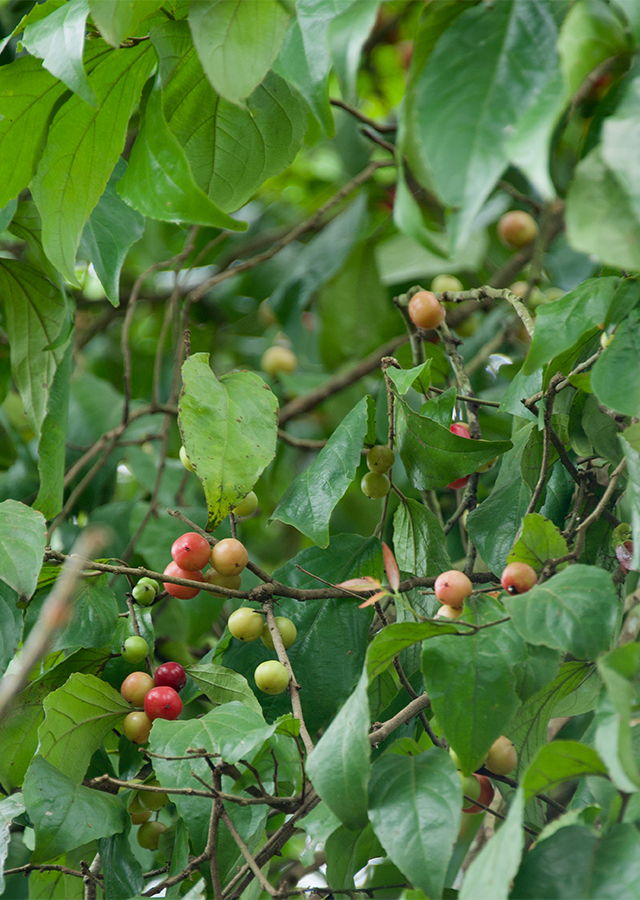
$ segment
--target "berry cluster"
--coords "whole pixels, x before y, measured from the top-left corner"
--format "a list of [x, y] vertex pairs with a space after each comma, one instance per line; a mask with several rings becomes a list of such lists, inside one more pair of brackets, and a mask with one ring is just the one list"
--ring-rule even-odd
[[[485, 807], [490, 805], [495, 793], [491, 779], [485, 775], [476, 773], [469, 776], [463, 776], [460, 770], [459, 760], [454, 751], [449, 750], [451, 757], [456, 765], [462, 784], [463, 795], [477, 802], [462, 808], [463, 813], [470, 814], [483, 813]], [[503, 776], [507, 775], [514, 770], [517, 764], [517, 755], [513, 743], [506, 737], [502, 735], [492, 744], [485, 758], [483, 764], [486, 769], [494, 775]]]
[[[172, 560], [164, 570], [164, 574], [173, 577], [236, 589], [240, 587], [241, 573], [248, 563], [248, 554], [243, 544], [235, 538], [226, 538], [211, 546], [208, 540], [197, 532], [187, 532], [173, 542], [171, 550]], [[163, 585], [168, 594], [179, 599], [193, 599], [199, 592], [200, 588], [166, 582]], [[254, 511], [257, 505], [257, 497], [251, 492], [236, 509], [241, 510], [240, 515], [247, 515]], [[212, 567], [205, 574], [202, 570], [210, 562]]]
[[[228, 621], [228, 627], [231, 634], [241, 641], [248, 642], [261, 638], [264, 645], [270, 649], [274, 649], [273, 638], [265, 621], [258, 611], [249, 607], [242, 607], [232, 613]], [[285, 666], [277, 660], [268, 660], [259, 664], [254, 673], [254, 677], [257, 687], [262, 691], [269, 694], [277, 694], [285, 691], [289, 683], [289, 674]], [[294, 643], [297, 636], [297, 630], [295, 624], [286, 617], [279, 616], [274, 619], [286, 650]]]
[[142, 744], [148, 741], [153, 721], [158, 718], [173, 720], [179, 716], [183, 707], [179, 694], [186, 684], [186, 673], [183, 667], [175, 662], [167, 662], [158, 667], [153, 678], [145, 672], [137, 671], [130, 674], [122, 683], [120, 690], [123, 698], [133, 706], [137, 708], [126, 716], [123, 725], [123, 732], [133, 743]]
[[395, 455], [392, 449], [385, 445], [376, 445], [369, 450], [366, 456], [366, 460], [369, 472], [364, 475], [361, 481], [361, 489], [364, 495], [371, 499], [381, 499], [388, 494], [391, 486], [389, 478], [386, 473], [391, 469], [395, 460]]
[[[472, 593], [473, 589], [472, 583], [468, 576], [458, 570], [451, 570], [438, 575], [433, 586], [436, 597], [442, 605], [436, 616], [456, 619], [461, 615], [465, 599]], [[537, 582], [538, 578], [534, 569], [526, 563], [520, 562], [514, 562], [506, 566], [501, 575], [501, 585], [504, 590], [513, 595], [521, 594], [530, 590]]]

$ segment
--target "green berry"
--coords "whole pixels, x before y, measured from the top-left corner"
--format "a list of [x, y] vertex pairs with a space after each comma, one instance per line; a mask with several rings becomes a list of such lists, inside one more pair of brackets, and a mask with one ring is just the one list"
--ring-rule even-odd
[[252, 514], [257, 509], [258, 503], [258, 498], [254, 491], [250, 491], [244, 498], [244, 499], [233, 508], [234, 515], [240, 518], [246, 517]]
[[395, 454], [387, 445], [376, 445], [369, 450], [366, 457], [367, 465], [370, 471], [382, 474], [386, 473], [393, 465], [395, 460]]
[[390, 487], [390, 482], [388, 477], [384, 474], [376, 472], [369, 472], [363, 476], [361, 483], [361, 490], [369, 499], [380, 499], [384, 497], [389, 493]]
[[[275, 621], [282, 638], [285, 649], [289, 648], [294, 642], [297, 636], [297, 630], [295, 625], [289, 618], [278, 616]], [[265, 622], [265, 625], [261, 637], [263, 644], [270, 649], [274, 649], [274, 643], [270, 632]]]
[[129, 637], [123, 642], [122, 649], [122, 656], [128, 663], [136, 664], [145, 659], [149, 652], [149, 646], [146, 640], [139, 636], [135, 635]]

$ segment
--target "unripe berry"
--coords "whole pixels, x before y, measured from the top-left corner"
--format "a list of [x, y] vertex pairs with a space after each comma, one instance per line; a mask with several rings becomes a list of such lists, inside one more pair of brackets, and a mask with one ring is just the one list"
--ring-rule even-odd
[[[204, 579], [208, 584], [232, 589], [239, 590], [241, 586], [241, 575], [221, 575], [215, 568], [211, 567], [204, 573]], [[224, 595], [219, 595], [215, 593], [209, 593], [213, 597], [224, 597]]]
[[151, 811], [142, 807], [139, 800], [139, 794], [136, 793], [128, 806], [128, 810], [131, 816], [132, 824], [139, 825], [147, 821], [151, 818]]
[[473, 589], [472, 582], [464, 573], [457, 570], [450, 570], [438, 576], [435, 582], [434, 587], [435, 595], [440, 602], [449, 606], [456, 607], [460, 607], [463, 605], [465, 598], [471, 594]]
[[[151, 811], [156, 811], [165, 806], [168, 801], [168, 796], [166, 793], [157, 791], [153, 792], [149, 791], [139, 791], [138, 796], [140, 804], [142, 807]], [[153, 779], [146, 783], [150, 786], [160, 787], [160, 784], [157, 779]]]
[[157, 850], [161, 834], [166, 830], [166, 826], [160, 822], [155, 820], [149, 821], [141, 825], [138, 831], [137, 840], [140, 846], [149, 850]]
[[[479, 795], [476, 799], [485, 806], [489, 806], [494, 796], [495, 791], [489, 778], [482, 775], [474, 774], [472, 777], [476, 778], [480, 784], [480, 791]], [[484, 812], [483, 807], [474, 804], [463, 809], [463, 813], [479, 813]]]
[[181, 445], [179, 453], [179, 457], [180, 461], [184, 467], [186, 469], [190, 472], [196, 472], [193, 466], [188, 458], [184, 445]]
[[462, 606], [458, 607], [453, 607], [446, 605], [442, 605], [436, 613], [434, 618], [442, 617], [440, 618], [447, 618], [453, 620], [457, 619], [462, 614], [463, 608]]
[[514, 744], [506, 737], [501, 735], [493, 744], [489, 750], [485, 764], [487, 769], [496, 775], [507, 775], [513, 771], [517, 764], [517, 755]]
[[517, 249], [522, 248], [530, 244], [537, 236], [539, 232], [538, 226], [535, 220], [529, 213], [521, 210], [513, 210], [506, 213], [500, 218], [497, 228], [499, 236], [503, 242], [509, 247]]
[[268, 660], [258, 665], [254, 673], [255, 682], [258, 688], [264, 692], [272, 695], [284, 692], [288, 686], [289, 682], [289, 675], [286, 668], [279, 661], [273, 660]]
[[455, 276], [448, 274], [440, 274], [434, 278], [431, 284], [431, 291], [435, 293], [443, 293], [448, 291], [455, 292], [461, 291], [464, 289], [460, 280]]
[[384, 497], [389, 493], [390, 487], [390, 482], [387, 475], [370, 471], [364, 475], [361, 481], [361, 489], [364, 495], [370, 499], [380, 499]]
[[249, 607], [242, 607], [233, 612], [229, 617], [227, 625], [231, 634], [238, 639], [247, 642], [255, 641], [262, 635], [264, 627], [264, 620], [261, 614], [256, 610]]
[[297, 368], [298, 362], [296, 354], [288, 347], [276, 344], [268, 348], [262, 356], [260, 366], [263, 371], [274, 376], [282, 372], [289, 373], [293, 372]]
[[416, 326], [425, 329], [433, 329], [441, 325], [445, 317], [445, 309], [432, 292], [428, 291], [418, 291], [411, 299], [408, 305], [408, 311], [411, 319]]
[[[283, 644], [286, 650], [293, 644], [297, 636], [297, 630], [295, 624], [287, 617], [277, 616], [275, 621], [283, 641]], [[268, 628], [266, 622], [263, 631], [261, 635], [261, 639], [264, 645], [270, 649], [274, 649], [274, 644], [272, 636]]]
[[139, 580], [132, 590], [132, 596], [137, 603], [142, 606], [150, 606], [153, 602], [159, 591], [159, 585], [154, 580], [145, 577]]
[[257, 509], [258, 503], [258, 498], [254, 491], [250, 491], [233, 509], [234, 516], [241, 518], [249, 516]]
[[123, 698], [134, 706], [139, 707], [143, 706], [146, 694], [154, 685], [153, 679], [146, 672], [138, 671], [131, 674], [124, 679], [120, 690]]
[[514, 562], [506, 566], [502, 573], [501, 580], [501, 584], [504, 590], [513, 595], [521, 594], [530, 590], [537, 582], [537, 575], [534, 569], [529, 565], [523, 562]]
[[147, 742], [149, 738], [152, 722], [144, 712], [140, 711], [135, 711], [128, 714], [125, 718], [123, 724], [123, 732], [128, 739], [134, 743], [139, 744], [143, 744]]
[[376, 445], [369, 450], [366, 456], [367, 465], [370, 471], [382, 474], [386, 473], [393, 465], [395, 460], [395, 455], [392, 449], [385, 445]]
[[236, 575], [241, 573], [248, 563], [248, 555], [245, 547], [239, 540], [232, 538], [226, 538], [215, 544], [211, 549], [210, 558], [211, 565], [222, 575]]
[[135, 635], [129, 637], [123, 642], [122, 649], [122, 656], [128, 663], [136, 664], [142, 661], [149, 654], [149, 647], [147, 641], [139, 636]]

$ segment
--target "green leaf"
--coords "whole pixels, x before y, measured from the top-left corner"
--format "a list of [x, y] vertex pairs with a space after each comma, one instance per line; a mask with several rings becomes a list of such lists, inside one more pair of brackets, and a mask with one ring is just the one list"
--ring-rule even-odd
[[134, 35], [139, 24], [163, 4], [163, 0], [127, 0], [127, 2], [113, 2], [113, 0], [89, 0], [89, 10], [94, 23], [107, 43], [117, 48], [124, 38]]
[[57, 637], [54, 647], [57, 650], [82, 647], [87, 648], [100, 648], [108, 645], [112, 637], [118, 617], [118, 605], [115, 595], [109, 586], [109, 578], [106, 574], [98, 577], [85, 579], [74, 602], [73, 617], [71, 621]]
[[11, 588], [0, 580], [0, 679], [4, 674], [7, 666], [15, 654], [22, 636], [22, 615], [16, 604], [18, 596]]
[[394, 533], [394, 548], [396, 559], [401, 570], [423, 577], [437, 575], [451, 568], [451, 563], [446, 547], [446, 540], [442, 527], [434, 514], [418, 501], [408, 499], [406, 503], [399, 504], [393, 519]]
[[[408, 392], [410, 388], [415, 386], [416, 390], [426, 393], [430, 385], [431, 365], [432, 360], [428, 359], [423, 363], [407, 370], [403, 369], [398, 369], [391, 365], [385, 372], [392, 382], [398, 396], [403, 396]], [[427, 403], [436, 403], [441, 398], [437, 398]]]
[[595, 659], [599, 653], [607, 649], [612, 639], [618, 613], [618, 601], [610, 573], [594, 566], [573, 565], [524, 594], [505, 597], [504, 602], [516, 628], [525, 640], [535, 645], [541, 644], [570, 653], [578, 659]]
[[397, 399], [397, 432], [401, 458], [411, 483], [417, 490], [427, 490], [443, 486], [456, 479], [474, 472], [478, 466], [509, 450], [512, 446], [511, 441], [491, 441], [473, 440], [456, 435], [433, 419], [418, 415], [404, 401]]
[[55, 341], [64, 325], [66, 318], [67, 307], [63, 293], [35, 269], [17, 260], [1, 259], [0, 264], [0, 293], [4, 315], [4, 325], [10, 344], [12, 375], [22, 399], [27, 417], [34, 432], [38, 435], [45, 417], [49, 390], [53, 382], [56, 368], [64, 354], [64, 348], [46, 349]]
[[353, 876], [359, 871], [373, 858], [385, 854], [370, 824], [358, 832], [343, 825], [336, 829], [328, 838], [325, 843], [325, 847], [327, 870], [327, 880], [334, 888], [352, 890], [356, 889]]
[[526, 855], [515, 879], [511, 896], [512, 900], [527, 900], [533, 896], [544, 897], [550, 900], [606, 900], [634, 896], [640, 875], [640, 836], [633, 825], [615, 824], [601, 837], [589, 827], [569, 824], [538, 843]]
[[40, 513], [19, 502], [11, 500], [0, 503], [0, 571], [3, 581], [16, 592], [20, 598], [30, 598], [35, 591], [39, 572], [41, 568], [46, 541], [46, 522]]
[[366, 826], [371, 747], [368, 735], [370, 722], [367, 692], [368, 679], [364, 671], [355, 690], [340, 710], [320, 739], [308, 759], [306, 768], [316, 791], [332, 812], [349, 828], [360, 829]]
[[636, 423], [625, 430], [619, 437], [627, 463], [627, 492], [631, 510], [631, 518], [634, 541], [634, 551], [631, 565], [635, 569], [640, 568], [640, 425]]
[[557, 74], [556, 27], [546, 2], [502, 2], [494, 6], [488, 16], [484, 5], [469, 7], [441, 36], [416, 83], [415, 113], [416, 117], [415, 140], [423, 165], [432, 173], [438, 192], [447, 206], [460, 208], [452, 224], [453, 242], [458, 246], [469, 238], [477, 216], [508, 162], [505, 143], [511, 129]]
[[555, 679], [543, 687], [534, 695], [527, 700], [516, 714], [506, 733], [513, 741], [518, 752], [518, 763], [515, 778], [524, 772], [540, 746], [547, 743], [547, 727], [549, 721], [564, 699], [571, 703], [571, 709], [564, 709], [558, 715], [567, 715], [580, 714], [581, 708], [578, 704], [577, 695], [583, 685], [587, 686], [591, 684], [594, 677], [595, 667], [591, 665], [574, 661], [564, 663]]
[[467, 869], [459, 894], [459, 900], [508, 900], [511, 882], [519, 867], [524, 847], [524, 832], [522, 828], [522, 821], [524, 810], [524, 796], [522, 788], [518, 788], [512, 800], [506, 820], [500, 829], [483, 847]]
[[95, 676], [75, 673], [71, 675], [65, 685], [49, 694], [44, 701], [45, 718], [38, 731], [39, 742], [38, 755], [71, 779], [80, 782], [84, 776], [91, 757], [104, 738], [123, 717], [131, 711], [131, 706], [108, 684]]
[[597, 360], [591, 372], [591, 387], [601, 403], [622, 414], [637, 417], [640, 413], [640, 386], [638, 382], [637, 373], [640, 363], [640, 311], [636, 308], [618, 326], [609, 345]]
[[242, 758], [249, 758], [276, 730], [276, 724], [266, 724], [261, 712], [250, 708], [240, 701], [232, 701], [217, 707], [206, 715], [207, 725], [212, 729], [216, 747], [221, 756], [226, 762], [235, 763]]
[[236, 700], [262, 715], [261, 707], [255, 695], [244, 677], [231, 669], [212, 664], [201, 664], [194, 666], [188, 667], [186, 671], [190, 675], [212, 703], [217, 706]]
[[558, 528], [548, 519], [538, 513], [531, 513], [524, 517], [520, 534], [516, 542], [507, 557], [507, 563], [516, 562], [523, 562], [528, 564], [539, 571], [548, 559], [560, 558], [568, 553], [568, 547]]
[[[338, 598], [326, 600], [311, 600], [301, 603], [293, 599], [279, 598], [278, 613], [291, 619], [297, 627], [297, 639], [288, 650], [288, 655], [301, 687], [300, 699], [307, 727], [312, 735], [320, 729], [326, 729], [340, 707], [349, 698], [361, 675], [367, 650], [369, 629], [373, 615], [372, 609], [358, 609], [358, 598]], [[367, 538], [349, 534], [333, 536], [327, 548], [310, 547], [302, 551], [273, 574], [276, 579], [292, 587], [303, 589], [317, 588], [319, 583], [315, 575], [335, 585], [351, 577], [367, 575], [381, 580], [384, 573], [380, 540], [374, 537]], [[223, 664], [240, 672], [253, 684], [253, 672], [259, 663], [274, 656], [258, 641], [248, 644], [233, 640], [222, 658]], [[258, 692], [265, 715], [270, 722], [290, 710], [290, 701], [286, 694], [270, 696]]]
[[239, 231], [246, 230], [246, 224], [233, 219], [216, 206], [196, 184], [183, 149], [168, 127], [163, 114], [160, 78], [158, 74], [154, 85], [147, 90], [141, 127], [130, 155], [128, 169], [117, 185], [118, 192], [125, 201], [144, 215], [164, 221], [175, 222], [186, 222]]
[[359, 0], [337, 14], [329, 23], [327, 31], [328, 44], [342, 96], [347, 102], [357, 103], [357, 75], [363, 46], [374, 25], [379, 5], [378, 0]]
[[467, 271], [481, 265], [487, 251], [487, 237], [484, 230], [478, 230], [471, 236], [466, 244], [451, 254], [447, 254], [447, 235], [432, 234], [437, 249], [430, 251], [406, 234], [396, 234], [378, 245], [376, 249], [379, 269], [384, 284], [398, 284], [404, 282], [416, 283], [442, 273], [445, 258], [447, 272], [452, 274]]
[[110, 177], [104, 192], [90, 216], [84, 228], [80, 243], [80, 250], [90, 259], [110, 301], [115, 306], [119, 306], [119, 281], [121, 269], [131, 245], [141, 238], [144, 230], [144, 220], [142, 216], [123, 202], [117, 192], [117, 183], [127, 169], [126, 163], [121, 157]]
[[22, 42], [25, 48], [34, 56], [42, 59], [44, 67], [87, 103], [91, 107], [96, 108], [98, 104], [95, 92], [88, 79], [83, 66], [83, 55], [85, 39], [85, 28], [89, 10], [88, 0], [71, 0], [65, 5], [36, 22], [28, 25], [24, 32]]
[[104, 876], [104, 887], [106, 900], [128, 900], [132, 897], [141, 894], [145, 888], [142, 867], [133, 852], [128, 836], [124, 833], [119, 833], [99, 840], [98, 850], [102, 863], [102, 872]]
[[25, 810], [22, 794], [17, 794], [6, 797], [0, 801], [0, 892], [4, 892], [5, 888], [5, 882], [3, 871], [5, 867], [5, 863], [9, 848], [10, 836], [10, 827], [14, 819], [21, 815]]
[[526, 802], [543, 793], [548, 794], [551, 788], [568, 780], [586, 775], [607, 775], [607, 768], [596, 751], [587, 745], [571, 740], [557, 740], [541, 748], [529, 765], [522, 781]]
[[571, 92], [575, 92], [589, 73], [607, 58], [629, 51], [631, 47], [622, 22], [613, 8], [601, 0], [590, 0], [589, 3], [576, 4], [571, 8], [563, 22], [558, 42], [563, 71]]
[[631, 720], [635, 710], [638, 673], [640, 669], [640, 644], [630, 643], [615, 649], [598, 660], [598, 669], [604, 684], [596, 708], [594, 745], [607, 766], [611, 779], [620, 790], [630, 793], [640, 790], [640, 774], [633, 745]]
[[[514, 668], [521, 662], [525, 648], [509, 622], [466, 636], [446, 635], [423, 644], [422, 665], [425, 687], [431, 700], [432, 708], [442, 732], [457, 754], [463, 774], [471, 774], [481, 763], [484, 756], [498, 736], [503, 734], [508, 723], [520, 705], [515, 689]], [[475, 607], [477, 624], [486, 624], [500, 617], [498, 605], [494, 603], [477, 601]]]
[[31, 185], [32, 194], [41, 216], [43, 225], [43, 247], [48, 257], [70, 282], [75, 283], [74, 269], [76, 253], [85, 223], [104, 191], [111, 173], [124, 146], [129, 118], [138, 102], [142, 87], [154, 63], [152, 51], [147, 43], [120, 50], [109, 50], [98, 39], [92, 51], [90, 81], [98, 97], [100, 107], [95, 111], [76, 95], [67, 100], [57, 111], [50, 126], [47, 142]]
[[[193, 777], [193, 772], [210, 783], [211, 773], [206, 761], [188, 753], [188, 748], [199, 747], [210, 753], [221, 752], [217, 740], [219, 719], [212, 718], [225, 708], [220, 707], [199, 718], [173, 721], [156, 720], [150, 736], [150, 750], [163, 756], [180, 757], [176, 761], [160, 758], [154, 759], [154, 771], [162, 785], [202, 790], [204, 786]], [[181, 818], [187, 826], [194, 852], [203, 852], [208, 836], [212, 803], [209, 798], [174, 795], [172, 799]], [[240, 807], [230, 803], [228, 813], [251, 853], [256, 848], [263, 835], [267, 812], [266, 808], [258, 806]], [[232, 837], [226, 828], [219, 828], [216, 853], [219, 863], [222, 882], [231, 877], [244, 862]], [[238, 704], [228, 704], [236, 709], [235, 724], [240, 727], [233, 740], [239, 745], [242, 740], [242, 722], [251, 715], [251, 723], [255, 724], [255, 714]], [[228, 792], [234, 789], [234, 782], [229, 778], [223, 777], [222, 790]], [[227, 738], [231, 734], [225, 729]]]
[[0, 114], [4, 117], [0, 122], [0, 146], [4, 167], [4, 176], [0, 185], [0, 206], [4, 206], [28, 184], [34, 174], [43, 146], [54, 107], [65, 90], [64, 85], [43, 68], [41, 61], [28, 55], [0, 68]]
[[63, 505], [66, 443], [70, 386], [73, 350], [73, 342], [69, 341], [61, 361], [56, 370], [47, 401], [46, 414], [42, 424], [41, 435], [38, 451], [38, 467], [40, 479], [38, 494], [32, 506], [39, 511], [48, 519], [53, 519], [61, 510]]
[[459, 776], [449, 755], [439, 748], [434, 748], [416, 757], [391, 755], [383, 757], [376, 762], [371, 775], [369, 816], [375, 833], [390, 858], [412, 884], [424, 891], [428, 897], [441, 896], [448, 864], [457, 836], [461, 818], [461, 786]]
[[263, 80], [277, 56], [289, 23], [289, 16], [283, 4], [275, 0], [203, 0], [196, 4], [190, 4], [189, 22], [194, 44], [206, 75], [215, 91], [228, 101], [238, 104], [252, 93]]
[[552, 303], [541, 305], [537, 311], [534, 334], [529, 352], [523, 365], [523, 373], [528, 375], [547, 362], [570, 348], [591, 329], [604, 322], [619, 282], [618, 278], [614, 276], [588, 279], [561, 298]]
[[438, 622], [410, 623], [412, 622], [393, 623], [378, 632], [368, 647], [366, 661], [368, 677], [370, 682], [384, 672], [393, 658], [398, 655], [401, 651], [414, 644], [439, 635], [456, 634], [467, 634], [470, 629], [449, 620], [443, 620], [442, 625]]
[[33, 863], [41, 863], [91, 841], [124, 831], [129, 822], [129, 817], [123, 802], [110, 794], [79, 785], [44, 759], [36, 756], [25, 779], [24, 796], [27, 811], [36, 833], [36, 845], [32, 858]]
[[566, 200], [566, 219], [567, 237], [572, 247], [587, 254], [594, 254], [608, 265], [632, 271], [640, 271], [640, 248], [637, 241], [640, 213], [637, 200], [640, 190], [635, 171], [631, 170], [635, 180], [627, 179], [622, 183], [609, 167], [602, 154], [602, 148], [599, 144], [578, 163], [573, 180], [568, 189]]
[[256, 373], [241, 371], [232, 372], [217, 380], [208, 363], [208, 354], [196, 353], [184, 362], [182, 368], [183, 387], [178, 410], [178, 422], [186, 452], [204, 488], [208, 511], [207, 530], [212, 530], [222, 521], [239, 498], [245, 496], [254, 486], [264, 469], [274, 457], [277, 437], [277, 400], [265, 382]]
[[329, 543], [329, 524], [333, 510], [353, 480], [361, 460], [361, 453], [370, 418], [373, 412], [373, 404], [370, 397], [363, 397], [336, 429], [311, 466], [299, 475], [288, 488], [271, 517], [295, 527], [321, 547], [327, 547]]
[[328, 282], [343, 266], [367, 221], [366, 195], [362, 192], [345, 210], [337, 216], [301, 250], [291, 267], [291, 271], [280, 283], [269, 299], [269, 304], [277, 318], [284, 323], [304, 309], [318, 289]]

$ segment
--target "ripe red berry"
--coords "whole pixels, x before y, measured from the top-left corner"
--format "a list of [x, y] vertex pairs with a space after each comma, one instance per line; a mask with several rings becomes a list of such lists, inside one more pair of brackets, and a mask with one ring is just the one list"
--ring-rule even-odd
[[506, 566], [502, 573], [501, 582], [503, 589], [513, 595], [521, 594], [530, 590], [537, 582], [537, 575], [534, 569], [529, 565], [523, 562], [514, 562]]
[[[494, 796], [495, 791], [493, 785], [487, 776], [479, 775], [474, 773], [473, 777], [477, 779], [480, 784], [480, 793], [477, 800], [485, 806], [489, 806]], [[463, 808], [463, 813], [480, 813], [485, 811], [482, 807], [474, 804], [469, 807]]]
[[153, 687], [146, 695], [144, 699], [144, 709], [147, 716], [152, 721], [157, 718], [172, 720], [176, 719], [181, 713], [183, 706], [182, 702], [178, 694], [172, 687], [163, 686], [161, 687]]
[[[173, 577], [186, 579], [196, 581], [205, 581], [202, 572], [198, 570], [186, 570], [181, 568], [174, 562], [170, 562], [164, 570], [164, 574]], [[199, 589], [167, 582], [163, 584], [164, 589], [172, 596], [181, 599], [191, 599], [199, 593]]]
[[157, 668], [154, 675], [154, 682], [156, 687], [166, 686], [172, 688], [178, 693], [185, 687], [187, 679], [186, 673], [184, 669], [179, 663], [173, 662], [166, 662]]
[[188, 571], [201, 570], [208, 563], [211, 550], [211, 546], [207, 540], [201, 535], [195, 532], [190, 532], [184, 534], [174, 541], [171, 550], [171, 556], [175, 563], [181, 568]]
[[465, 488], [467, 484], [470, 476], [465, 476], [455, 480], [446, 486], [450, 489], [460, 489]]

